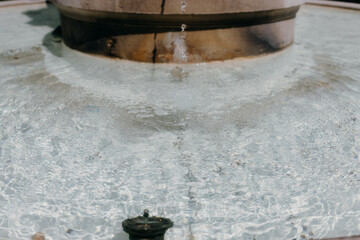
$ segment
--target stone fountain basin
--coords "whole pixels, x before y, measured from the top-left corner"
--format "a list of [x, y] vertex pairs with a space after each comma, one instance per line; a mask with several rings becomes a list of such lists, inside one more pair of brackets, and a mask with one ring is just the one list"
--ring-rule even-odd
[[76, 1], [70, 0], [52, 0], [58, 7], [70, 9], [70, 8], [77, 9], [82, 9], [96, 11], [123, 13], [146, 14], [184, 14], [182, 6], [185, 2], [186, 6], [186, 14], [209, 14], [236, 13], [253, 12], [289, 8], [301, 5], [305, 0], [274, 0], [270, 1], [264, 0], [190, 0], [183, 1], [179, 0], [165, 0], [164, 6], [162, 7], [163, 0], [145, 0], [147, 1], [139, 0], [104, 0], [100, 1], [96, 0], [80, 0]]
[[[239, 57], [258, 55], [274, 51], [288, 46], [294, 41], [294, 19], [302, 1], [288, 1], [284, 0], [268, 1], [257, 0], [225, 1], [201, 1], [193, 0], [181, 1], [173, 0], [127, 1], [123, 0], [119, 1], [85, 1], [53, 0], [60, 12], [65, 43], [72, 48], [87, 52], [144, 62], [199, 62], [229, 59]], [[180, 33], [183, 29], [187, 33]]]
[[121, 222], [126, 218], [136, 216], [146, 207], [155, 215], [169, 217], [176, 225], [166, 233], [168, 239], [224, 240], [269, 239], [285, 240], [306, 238], [323, 239], [360, 234], [360, 136], [360, 32], [356, 31], [360, 17], [359, 12], [341, 9], [306, 5], [300, 9], [296, 22], [296, 41], [290, 48], [264, 57], [197, 64], [151, 64], [95, 57], [70, 49], [62, 43], [50, 41], [51, 31], [61, 23], [53, 5], [37, 5], [0, 8], [0, 239], [28, 240], [36, 231], [42, 231], [48, 240], [91, 239], [128, 240], [128, 235], [122, 232]]

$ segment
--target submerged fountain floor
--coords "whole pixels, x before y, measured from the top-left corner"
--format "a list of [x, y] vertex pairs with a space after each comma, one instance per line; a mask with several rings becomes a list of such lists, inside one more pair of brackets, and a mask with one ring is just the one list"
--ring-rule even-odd
[[259, 58], [193, 65], [155, 65], [98, 58], [73, 51], [61, 44], [50, 41], [50, 32], [59, 22], [53, 8], [41, 5], [0, 9], [0, 239], [28, 239], [34, 232], [43, 231], [49, 239], [127, 239], [127, 235], [122, 232], [121, 223], [125, 218], [139, 215], [145, 207], [153, 213], [171, 218], [176, 224], [167, 234], [168, 239], [210, 240], [271, 239], [300, 239], [302, 234], [308, 238], [315, 238], [356, 235], [360, 233], [360, 51], [359, 12], [326, 7], [304, 6], [301, 10], [297, 21], [296, 42], [292, 47], [279, 53]]

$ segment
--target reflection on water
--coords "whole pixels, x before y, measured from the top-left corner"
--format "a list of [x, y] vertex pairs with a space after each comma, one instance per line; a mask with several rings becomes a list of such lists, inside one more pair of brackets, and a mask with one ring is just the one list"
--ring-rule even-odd
[[[18, 48], [2, 40], [0, 59], [0, 183], [0, 239], [27, 239], [37, 231], [45, 232], [47, 239], [127, 239], [127, 235], [122, 232], [121, 223], [124, 219], [138, 215], [147, 207], [154, 214], [170, 217], [176, 224], [167, 234], [168, 239], [224, 240], [253, 239], [292, 239], [328, 237], [359, 234], [360, 184], [360, 115], [358, 108], [360, 101], [360, 50], [357, 46], [360, 35], [350, 24], [360, 17], [357, 12], [306, 6], [301, 10], [297, 28], [297, 41], [293, 47], [285, 51], [261, 58], [192, 65], [156, 65], [98, 58], [75, 52], [58, 43], [41, 46], [42, 37], [52, 29], [45, 27], [30, 28], [25, 23], [22, 30], [30, 36], [22, 42], [17, 40]], [[0, 13], [0, 30], [9, 29], [0, 39], [16, 33], [1, 20], [9, 15]], [[29, 20], [19, 12], [16, 20], [24, 23]], [[351, 34], [351, 40], [339, 45]]]

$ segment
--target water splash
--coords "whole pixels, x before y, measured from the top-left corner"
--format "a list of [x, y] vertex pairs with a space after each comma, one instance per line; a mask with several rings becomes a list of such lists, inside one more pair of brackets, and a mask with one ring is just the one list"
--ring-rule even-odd
[[184, 15], [186, 13], [186, 9], [187, 5], [185, 1], [181, 1], [181, 11]]
[[174, 40], [174, 59], [176, 62], [185, 63], [187, 62], [187, 48], [185, 40], [186, 38], [186, 32], [181, 32], [179, 36]]
[[[186, 36], [186, 30], [187, 26], [184, 22], [180, 27], [181, 28], [181, 32], [174, 42], [175, 49], [174, 50], [174, 57], [175, 61], [182, 63], [186, 63], [187, 61], [187, 55]], [[185, 14], [186, 12], [186, 7], [187, 5], [185, 1], [181, 1], [181, 10], [182, 14]]]
[[183, 30], [180, 32], [185, 32], [185, 31], [187, 27], [187, 25], [186, 24], [182, 24], [181, 26], [181, 30]]
[[174, 43], [175, 43], [174, 57], [176, 60], [177, 61], [183, 63], [187, 62], [187, 55], [186, 36], [186, 31], [187, 25], [186, 24], [182, 24], [181, 27], [181, 32], [179, 36], [175, 41]]

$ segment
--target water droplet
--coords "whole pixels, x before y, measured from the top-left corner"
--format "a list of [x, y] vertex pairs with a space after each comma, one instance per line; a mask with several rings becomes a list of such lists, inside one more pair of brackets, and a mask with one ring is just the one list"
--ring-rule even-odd
[[181, 4], [181, 11], [184, 15], [186, 11], [186, 6], [187, 6], [185, 1], [182, 1]]
[[181, 26], [182, 32], [186, 32], [185, 31], [187, 27], [187, 25], [186, 24], [182, 24]]

